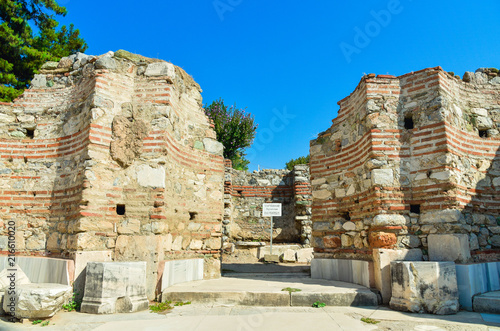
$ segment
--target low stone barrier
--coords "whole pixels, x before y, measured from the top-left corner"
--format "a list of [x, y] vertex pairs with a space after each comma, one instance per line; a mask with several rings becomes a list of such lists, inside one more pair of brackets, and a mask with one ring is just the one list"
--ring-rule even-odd
[[371, 287], [370, 274], [370, 264], [368, 261], [354, 260], [330, 259], [313, 259], [311, 262], [311, 278], [316, 279], [323, 279], [341, 281], [362, 285], [367, 287]]
[[459, 309], [458, 292], [456, 277], [455, 264], [452, 262], [415, 262], [398, 261], [391, 262], [392, 284], [392, 297], [390, 301], [390, 307], [396, 310], [423, 313], [429, 313], [441, 315], [457, 313]]

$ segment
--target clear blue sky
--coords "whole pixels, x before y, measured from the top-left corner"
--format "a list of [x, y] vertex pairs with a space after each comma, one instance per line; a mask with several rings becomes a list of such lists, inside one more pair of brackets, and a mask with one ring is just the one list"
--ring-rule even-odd
[[65, 24], [73, 22], [89, 45], [88, 54], [99, 55], [111, 50], [123, 49], [146, 56], [164, 59], [185, 69], [202, 86], [204, 103], [223, 97], [227, 105], [235, 103], [253, 114], [259, 126], [254, 146], [247, 151], [251, 161], [250, 170], [260, 168], [283, 168], [287, 160], [308, 154], [310, 140], [329, 127], [338, 110], [337, 102], [352, 92], [365, 73], [402, 75], [409, 72], [439, 65], [462, 76], [465, 71], [473, 71], [479, 67], [500, 67], [500, 0], [469, 1], [381, 0], [347, 2], [334, 0], [299, 1], [229, 0], [156, 0], [131, 1], [59, 0], [68, 10], [68, 15], [61, 21]]

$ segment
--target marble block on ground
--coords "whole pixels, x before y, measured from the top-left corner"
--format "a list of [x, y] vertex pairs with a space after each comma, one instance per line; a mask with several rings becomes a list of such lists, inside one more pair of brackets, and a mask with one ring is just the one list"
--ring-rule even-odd
[[185, 260], [181, 260], [165, 261], [161, 284], [161, 291], [171, 286], [176, 284], [198, 280], [202, 280], [204, 272], [204, 259], [187, 259]]
[[[30, 257], [16, 256], [15, 258], [16, 262], [28, 277], [31, 282], [36, 283], [53, 283], [65, 285], [70, 285], [73, 280], [74, 264], [72, 260], [61, 259], [42, 257]], [[0, 256], [0, 270], [8, 267], [8, 256]]]
[[392, 285], [392, 297], [390, 301], [390, 307], [395, 310], [422, 313], [429, 313], [441, 315], [457, 313], [459, 309], [458, 292], [455, 265], [453, 262], [417, 262], [397, 261], [391, 263]]
[[384, 304], [388, 304], [392, 295], [391, 276], [390, 263], [393, 261], [423, 261], [422, 252], [420, 249], [373, 249], [374, 269], [374, 273], [375, 287], [380, 291], [382, 298]]
[[148, 300], [146, 294], [146, 262], [88, 262], [86, 269], [85, 293], [81, 307], [81, 312], [97, 314], [105, 314], [133, 312], [148, 309]]
[[323, 279], [347, 282], [362, 285], [370, 288], [370, 267], [369, 262], [360, 260], [326, 259], [313, 259], [311, 262], [311, 278], [316, 279]]
[[477, 294], [500, 290], [500, 262], [485, 262], [487, 263], [465, 264], [456, 264], [457, 281], [459, 294], [459, 301], [462, 308], [466, 310], [472, 311], [473, 307], [473, 297]]
[[68, 303], [73, 294], [73, 290], [71, 286], [58, 284], [42, 283], [38, 284], [33, 283], [29, 284], [21, 284], [16, 287], [15, 293], [11, 295], [6, 291], [3, 302], [3, 309], [7, 314], [12, 314], [19, 319], [39, 319], [48, 318], [54, 316], [58, 311], [62, 309], [62, 305]]

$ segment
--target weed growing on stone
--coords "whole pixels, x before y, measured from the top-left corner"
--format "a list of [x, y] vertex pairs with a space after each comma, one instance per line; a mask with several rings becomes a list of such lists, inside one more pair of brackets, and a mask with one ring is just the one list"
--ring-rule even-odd
[[76, 300], [76, 295], [77, 297], [78, 293], [73, 293], [73, 295], [69, 302], [67, 304], [63, 304], [62, 307], [65, 310], [69, 312], [79, 310], [80, 308], [81, 302]]
[[313, 303], [312, 306], [312, 307], [317, 308], [321, 308], [326, 306], [326, 304], [322, 302], [317, 301]]
[[42, 320], [35, 320], [31, 323], [34, 325], [36, 325], [42, 323]]
[[177, 302], [173, 305], [175, 306], [179, 306], [188, 305], [192, 303], [189, 301], [185, 301], [187, 302]]
[[282, 291], [288, 291], [290, 293], [294, 292], [298, 292], [302, 290], [297, 288], [285, 287], [287, 288], [283, 288]]
[[149, 309], [151, 313], [162, 313], [167, 311], [173, 309], [173, 306], [171, 306], [172, 301], [165, 301], [167, 302], [156, 303], [152, 305], [149, 306]]
[[48, 320], [44, 322], [41, 324], [42, 328], [44, 326], [48, 326], [50, 322], [50, 320], [49, 322]]
[[364, 323], [375, 324], [379, 323], [381, 322], [370, 318], [361, 318], [361, 321], [366, 322]]

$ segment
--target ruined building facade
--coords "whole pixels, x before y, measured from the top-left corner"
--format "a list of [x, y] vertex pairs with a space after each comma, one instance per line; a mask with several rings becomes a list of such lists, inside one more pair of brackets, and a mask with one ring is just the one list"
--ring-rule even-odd
[[480, 71], [466, 74], [463, 81], [437, 67], [414, 72], [397, 77], [388, 75], [366, 75], [349, 96], [339, 102], [340, 110], [331, 127], [310, 143], [311, 163], [313, 239], [315, 258], [333, 258], [372, 261], [374, 249], [421, 249], [425, 260], [428, 252], [428, 237], [433, 234], [465, 234], [467, 250], [471, 253], [460, 262], [499, 260], [500, 237], [500, 79], [496, 72]]
[[[164, 260], [198, 257], [205, 257], [205, 277], [214, 277], [220, 274], [219, 258], [223, 209], [223, 190], [224, 167], [221, 144], [216, 141], [215, 132], [203, 111], [200, 87], [182, 69], [164, 61], [150, 59], [123, 51], [96, 57], [79, 54], [45, 64], [32, 83], [32, 87], [13, 103], [0, 103], [0, 218], [5, 225], [10, 219], [16, 222], [16, 251], [23, 255], [37, 255], [78, 259], [79, 253], [89, 252], [88, 260], [95, 260], [95, 252], [101, 252], [113, 261], [148, 261], [148, 293], [151, 299], [158, 280], [159, 263]], [[3, 225], [0, 240], [3, 252], [7, 251], [7, 228]]]

